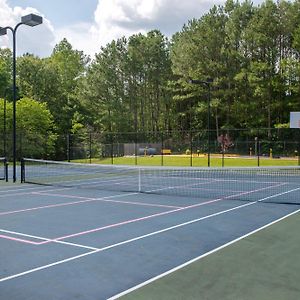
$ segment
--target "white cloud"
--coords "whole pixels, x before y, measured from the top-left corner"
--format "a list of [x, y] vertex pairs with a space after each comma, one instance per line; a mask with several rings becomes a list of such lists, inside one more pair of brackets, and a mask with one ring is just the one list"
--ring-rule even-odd
[[[24, 25], [19, 28], [17, 34], [17, 54], [30, 53], [43, 57], [49, 55], [52, 50], [54, 42], [54, 31], [50, 21], [45, 18], [41, 13], [34, 8], [28, 7], [27, 8], [15, 7], [13, 8], [9, 7], [6, 0], [0, 0], [0, 27], [9, 26], [13, 27], [20, 22], [22, 16], [32, 13], [38, 14], [43, 16], [43, 24], [36, 27], [29, 27]], [[12, 47], [12, 35], [8, 30], [8, 35], [0, 37], [0, 47]]]
[[99, 51], [99, 45], [93, 37], [93, 35], [91, 31], [92, 23], [87, 23], [81, 22], [83, 23], [78, 23], [73, 25], [62, 27], [55, 30], [55, 44], [59, 43], [62, 39], [66, 38], [70, 42], [74, 49], [81, 50], [86, 54], [92, 55]]
[[109, 42], [113, 39], [123, 36], [128, 36], [135, 33], [141, 32], [143, 33], [153, 29], [158, 29], [167, 36], [170, 36], [181, 29], [186, 22], [193, 18], [199, 18], [210, 9], [213, 4], [223, 3], [223, 0], [217, 0], [212, 2], [208, 0], [186, 0], [184, 1], [180, 0], [99, 0], [97, 8], [95, 12], [95, 25], [90, 29], [102, 45]]
[[179, 31], [187, 21], [193, 18], [199, 18], [211, 8], [212, 4], [209, 0], [200, 0], [198, 1], [192, 0], [99, 0], [97, 8], [94, 14], [94, 23], [79, 23], [75, 25], [67, 26], [60, 28], [55, 31], [56, 39], [56, 43], [65, 38], [77, 49], [83, 51], [91, 56], [100, 51], [100, 47], [105, 45], [113, 40], [124, 36], [128, 37], [133, 34], [141, 32], [144, 33], [153, 29], [159, 29], [164, 34], [170, 37], [177, 31]]
[[[72, 44], [75, 49], [82, 50], [91, 56], [100, 51], [100, 47], [105, 45], [113, 40], [124, 36], [128, 37], [133, 34], [141, 32], [144, 33], [153, 29], [158, 29], [164, 34], [170, 37], [177, 31], [179, 31], [187, 21], [193, 18], [199, 18], [211, 8], [213, 4], [219, 4], [225, 2], [222, 0], [188, 0], [98, 0], [98, 4], [90, 23], [79, 23], [53, 29], [49, 20], [45, 18], [43, 26], [38, 26], [34, 28], [30, 28], [23, 26], [19, 29], [18, 40], [18, 53], [22, 54], [27, 52], [42, 56], [50, 55], [55, 44], [66, 38]], [[30, 13], [39, 13], [35, 8], [28, 8], [24, 9], [20, 7], [10, 8], [6, 0], [0, 0], [0, 25], [8, 25], [13, 26], [19, 21], [21, 16]], [[11, 46], [11, 42], [7, 38], [12, 39], [10, 34], [6, 37], [0, 37], [0, 46]]]
[[[23, 26], [18, 30], [17, 45], [18, 53], [21, 54], [28, 52], [44, 57], [50, 55], [55, 44], [66, 38], [72, 44], [75, 49], [82, 50], [87, 54], [92, 56], [99, 51], [101, 46], [104, 46], [113, 40], [123, 36], [128, 37], [133, 34], [141, 32], [144, 33], [153, 29], [158, 29], [169, 38], [176, 32], [182, 29], [183, 25], [193, 18], [199, 18], [204, 14], [215, 4], [223, 4], [225, 0], [98, 0], [98, 4], [90, 23], [79, 22], [71, 25], [67, 24], [54, 30], [49, 20], [44, 16], [44, 25], [31, 28]], [[11, 8], [8, 4], [8, 0], [0, 0], [0, 26], [8, 25], [13, 26], [19, 22], [21, 16], [30, 13], [36, 13], [43, 15], [34, 8], [23, 8], [19, 7]], [[0, 46], [11, 47], [11, 33], [6, 36], [0, 36]], [[254, 0], [255, 5], [259, 4], [263, 0]]]

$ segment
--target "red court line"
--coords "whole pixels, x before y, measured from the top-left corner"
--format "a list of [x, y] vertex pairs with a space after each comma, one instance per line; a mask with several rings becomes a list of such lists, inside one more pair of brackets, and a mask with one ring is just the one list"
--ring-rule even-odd
[[[15, 188], [11, 190], [1, 190], [0, 192], [0, 196], [1, 198], [6, 197], [19, 196], [26, 195], [30, 195], [33, 193], [32, 190], [41, 190], [41, 187], [29, 187], [27, 188]], [[55, 189], [55, 191], [62, 190], [66, 190], [71, 188], [62, 188], [60, 189]], [[52, 189], [51, 189], [49, 190], [44, 190], [48, 192], [52, 191]]]
[[223, 200], [224, 200], [223, 197], [222, 199], [218, 199], [212, 200], [198, 204], [200, 203], [187, 207], [182, 207], [177, 209], [159, 213], [139, 218], [128, 220], [121, 222], [112, 224], [97, 228], [68, 235], [45, 241], [39, 243], [40, 245], [62, 240], [69, 238], [73, 238], [74, 237], [92, 233], [101, 231], [107, 229], [109, 229], [120, 226], [141, 221], [165, 215], [184, 210], [194, 207], [196, 207]]
[[52, 208], [61, 207], [79, 204], [90, 202], [98, 201], [101, 202], [108, 202], [126, 204], [132, 205], [149, 206], [153, 207], [174, 208], [180, 208], [182, 207], [157, 204], [146, 203], [134, 202], [126, 201], [110, 200], [106, 198], [111, 198], [127, 196], [131, 194], [110, 196], [101, 198], [90, 198], [77, 196], [58, 194], [50, 194], [41, 192], [41, 193], [37, 192], [33, 192], [30, 194], [35, 194], [42, 195], [59, 197], [77, 199], [83, 199], [85, 200], [76, 201], [65, 203], [54, 204], [23, 209], [11, 211], [1, 212], [0, 215], [1, 216], [19, 213], [37, 210], [44, 209]]
[[[98, 253], [116, 248], [120, 246], [127, 245], [131, 243], [167, 232], [179, 228], [207, 219], [214, 217], [237, 210], [245, 207], [251, 205], [258, 203], [258, 201], [241, 205], [240, 205], [230, 209], [224, 210], [220, 212], [208, 215], [204, 217], [192, 220], [188, 222], [178, 224], [173, 226], [149, 233], [145, 235], [141, 235], [134, 238], [125, 240], [116, 244], [112, 244], [102, 248], [95, 248], [95, 250], [89, 252], [74, 256], [48, 264], [40, 266], [15, 274], [6, 277], [0, 278], [0, 283], [14, 279], [47, 269], [73, 261]], [[241, 236], [234, 240], [228, 241], [230, 242], [226, 244], [194, 259], [187, 263], [190, 263], [201, 258], [220, 250], [227, 246], [239, 241], [240, 240], [255, 233], [283, 220], [295, 214], [299, 213], [300, 210], [296, 210], [289, 214], [282, 217], [283, 218], [275, 219], [274, 221], [256, 229], [253, 231], [249, 232], [243, 236]], [[293, 190], [282, 193], [283, 194], [299, 190], [299, 188]], [[121, 294], [119, 294], [110, 299], [115, 299], [119, 298]], [[187, 264], [182, 264], [184, 265], [179, 266], [180, 268], [185, 266]], [[268, 198], [264, 198], [259, 200], [261, 201]], [[275, 197], [280, 194], [271, 196]], [[175, 269], [170, 270], [174, 271]], [[166, 275], [167, 273], [162, 274]]]
[[[101, 227], [81, 232], [76, 233], [69, 235], [63, 236], [53, 239], [47, 239], [46, 241], [40, 242], [33, 242], [28, 240], [20, 239], [8, 238], [10, 237], [0, 235], [0, 237], [1, 237], [13, 240], [20, 242], [32, 244], [37, 245], [42, 245], [58, 241], [64, 240], [64, 239], [83, 235], [108, 229], [115, 227], [117, 227], [128, 224], [146, 220], [152, 218], [165, 215], [179, 211], [208, 204], [223, 200], [228, 197], [223, 197], [225, 198], [216, 199], [201, 203], [196, 204], [186, 207], [179, 208], [177, 209], [151, 215], [139, 218], [128, 220], [122, 222], [116, 223]], [[232, 196], [227, 196], [230, 197]]]
[[[226, 199], [229, 199], [234, 197], [241, 196], [253, 193], [272, 188], [278, 186], [285, 185], [283, 184], [279, 184], [277, 185], [263, 188], [236, 194], [200, 203], [191, 205], [186, 207], [183, 207], [176, 209], [168, 211], [147, 216], [139, 218], [116, 223], [101, 227], [89, 230], [76, 233], [55, 238], [56, 239], [47, 239], [47, 241], [39, 242], [40, 243], [25, 240], [21, 239], [17, 240], [19, 239], [9, 238], [16, 241], [33, 244], [36, 245], [42, 245], [47, 244], [52, 242], [56, 242], [69, 238], [71, 238], [91, 233], [98, 232], [103, 230], [121, 226], [136, 222], [143, 221], [148, 219], [165, 215], [185, 210], [192, 208], [198, 207], [209, 204], [222, 201]], [[3, 236], [3, 238], [8, 238], [5, 236]]]
[[44, 206], [40, 206], [26, 209], [17, 210], [13, 211], [9, 211], [0, 213], [0, 216], [7, 215], [24, 212], [32, 211], [42, 209], [58, 207], [66, 206], [71, 205], [77, 204], [94, 201], [97, 201], [97, 199], [89, 198], [91, 199], [87, 198], [85, 199], [87, 200], [83, 200], [74, 202], [64, 203], [48, 205]]
[[40, 245], [40, 242], [35, 242], [28, 240], [17, 238], [12, 237], [10, 236], [4, 235], [0, 235], [0, 239], [1, 238], [14, 241], [15, 242], [19, 242], [29, 244], [36, 245]]
[[[108, 225], [101, 227], [68, 235], [63, 236], [53, 239], [41, 242], [40, 245], [62, 240], [79, 236], [92, 233], [101, 231], [106, 229], [110, 229], [116, 227], [133, 223], [161, 216], [166, 215], [177, 212], [205, 205], [221, 201], [235, 197], [244, 195], [260, 191], [271, 188], [272, 187], [266, 187], [264, 188], [258, 189], [241, 193], [220, 198], [211, 200], [205, 202], [194, 204], [189, 206], [176, 209], [151, 215], [143, 217], [125, 221]], [[283, 184], [281, 184], [276, 185], [279, 186]], [[274, 187], [276, 186], [271, 186]]]
[[[106, 202], [116, 203], [133, 205], [144, 206], [156, 207], [171, 208], [182, 208], [182, 206], [175, 206], [171, 205], [157, 204], [142, 202], [125, 201], [108, 199], [111, 198], [117, 198], [134, 195], [138, 195], [140, 193], [136, 192], [133, 192], [135, 193], [129, 193], [116, 195], [112, 196], [97, 198], [92, 198], [97, 201]], [[50, 194], [42, 192], [37, 192], [34, 194], [45, 195], [68, 198], [80, 198], [87, 199], [89, 198], [79, 196], [60, 194], [56, 194], [52, 193]]]

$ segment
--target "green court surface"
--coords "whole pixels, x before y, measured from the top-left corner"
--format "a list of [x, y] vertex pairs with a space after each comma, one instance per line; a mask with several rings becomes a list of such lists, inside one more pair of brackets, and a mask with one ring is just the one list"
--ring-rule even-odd
[[[300, 237], [299, 233], [300, 223], [299, 209], [297, 213], [277, 223], [226, 247], [191, 264], [128, 294], [119, 299], [125, 300], [146, 299], [169, 299], [175, 300], [192, 299], [209, 300], [228, 299], [248, 300], [252, 299], [259, 300], [295, 300], [300, 299]], [[171, 253], [173, 249], [165, 249]]]

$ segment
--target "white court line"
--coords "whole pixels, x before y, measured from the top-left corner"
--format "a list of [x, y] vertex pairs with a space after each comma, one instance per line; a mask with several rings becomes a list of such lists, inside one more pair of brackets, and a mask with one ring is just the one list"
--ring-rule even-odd
[[[203, 202], [184, 207], [177, 208], [169, 211], [158, 213], [144, 217], [132, 220], [128, 220], [124, 222], [112, 224], [107, 226], [96, 228], [86, 231], [57, 238], [54, 240], [60, 240], [72, 237], [90, 233], [106, 229], [131, 223], [141, 221], [148, 219], [181, 211], [217, 202], [234, 197], [243, 195], [259, 191], [260, 190], [253, 190], [253, 191], [237, 194], [239, 195], [232, 195], [221, 198], [219, 198], [205, 202]], [[37, 207], [23, 210], [19, 211], [15, 211], [0, 213], [0, 216], [4, 215], [33, 210], [45, 208], [63, 206], [76, 204], [80, 203], [84, 203], [90, 201], [96, 201], [98, 200], [93, 198], [87, 200], [87, 198], [78, 196], [69, 196], [72, 198], [76, 198], [85, 199], [80, 201], [61, 204], [50, 205], [42, 207]], [[108, 198], [112, 197], [123, 196], [123, 194], [118, 194], [120, 195], [106, 197]], [[27, 241], [27, 243], [39, 244], [31, 241]], [[287, 193], [285, 192], [277, 195], [281, 195]], [[9, 239], [13, 240], [13, 238], [3, 237]], [[272, 196], [268, 197], [263, 199], [272, 198]], [[57, 194], [60, 196], [64, 197], [63, 195]], [[21, 242], [26, 242], [24, 240]], [[133, 193], [134, 195], [137, 193]], [[38, 243], [41, 244], [43, 243]]]
[[141, 202], [128, 201], [114, 200], [110, 200], [110, 198], [120, 198], [128, 196], [138, 195], [141, 193], [136, 192], [119, 194], [111, 196], [96, 198], [90, 198], [79, 196], [61, 194], [57, 194], [53, 193], [49, 194], [44, 192], [34, 192], [34, 194], [44, 195], [58, 197], [68, 198], [81, 199], [85, 199], [97, 201], [102, 202], [109, 202], [114, 203], [125, 204], [141, 206], [160, 207], [165, 208], [182, 208], [182, 206], [177, 206], [160, 204]]
[[[273, 195], [259, 200], [259, 201], [252, 202], [237, 206], [233, 208], [222, 211], [215, 213], [196, 219], [163, 229], [147, 234], [121, 242], [98, 249], [90, 252], [75, 256], [62, 260], [49, 264], [35, 268], [16, 274], [2, 278], [0, 278], [0, 283], [39, 271], [46, 269], [69, 262], [70, 261], [76, 260], [81, 258], [87, 256], [106, 250], [115, 248], [119, 246], [124, 245], [156, 235], [169, 231], [198, 222], [230, 212], [246, 207], [253, 205], [268, 199], [272, 198], [298, 190], [300, 190], [300, 188], [298, 188], [290, 191], [278, 194]], [[299, 209], [296, 212], [300, 211]], [[258, 228], [255, 232], [257, 232]]]
[[[11, 231], [3, 229], [0, 229], [0, 232], [6, 233], [8, 234], [20, 236], [24, 237], [28, 237], [34, 239], [41, 240], [49, 242], [52, 242], [60, 244], [68, 245], [86, 249], [93, 250], [98, 250], [99, 248], [92, 247], [83, 245], [80, 244], [67, 242], [56, 240], [51, 239], [37, 236], [33, 235], [26, 234], [18, 232]], [[30, 244], [40, 246], [40, 243], [30, 242]], [[23, 242], [26, 243], [26, 242], [27, 241]]]
[[[190, 187], [195, 184], [189, 184], [191, 185], [177, 186], [173, 186], [165, 187], [158, 189], [150, 190], [144, 192], [146, 193], [153, 193], [165, 190], [169, 190], [176, 189], [184, 187]], [[284, 183], [277, 183], [279, 184], [265, 187], [255, 190], [246, 191], [242, 191], [241, 194], [247, 194], [251, 193], [265, 190], [277, 187], [284, 185], [286, 184]], [[239, 196], [239, 194], [237, 195], [231, 195], [231, 197], [234, 196]], [[195, 188], [191, 188], [192, 191]], [[217, 191], [219, 191], [218, 189]]]
[[[69, 195], [61, 194], [57, 194], [53, 193], [49, 194], [46, 192], [31, 192], [30, 195], [35, 195], [66, 198], [73, 199], [80, 199], [80, 201], [66, 202], [46, 205], [27, 208], [16, 210], [0, 212], [0, 216], [4, 216], [9, 215], [20, 213], [30, 212], [38, 210], [53, 208], [64, 207], [75, 205], [84, 204], [90, 202], [100, 202], [115, 203], [127, 205], [144, 206], [149, 207], [164, 208], [168, 208], [173, 209], [184, 208], [181, 206], [173, 206], [169, 205], [140, 202], [127, 201], [115, 200], [111, 200], [111, 198], [121, 198], [127, 196], [131, 196], [139, 194], [137, 193], [118, 194], [99, 198], [92, 198], [80, 196]], [[16, 195], [22, 195], [21, 193]]]
[[[70, 202], [66, 202], [41, 206], [28, 208], [17, 210], [0, 212], [0, 216], [13, 214], [26, 212], [44, 209], [62, 207], [79, 204], [90, 202], [100, 201], [100, 198], [92, 198], [76, 196], [70, 196], [72, 195], [66, 196], [64, 195], [60, 197], [75, 199], [73, 198], [80, 199], [80, 201]], [[124, 195], [115, 195], [111, 196], [103, 197], [104, 198], [111, 198], [123, 196]], [[31, 193], [31, 194], [36, 195], [44, 195], [44, 193], [32, 192]], [[59, 194], [51, 194], [47, 195], [45, 192], [45, 196], [53, 196], [58, 197]]]
[[[28, 185], [23, 184], [21, 185], [17, 185], [17, 187], [11, 186], [9, 188], [5, 189], [0, 189], [0, 195], [1, 193], [12, 192], [22, 191], [33, 190], [45, 190], [46, 187], [49, 190], [49, 188], [51, 188], [50, 190], [54, 190], [53, 186], [49, 186], [33, 184], [26, 184]], [[67, 188], [59, 188], [59, 190], [63, 189], [67, 189]], [[57, 190], [56, 188], [55, 190]]]
[[0, 190], [0, 198], [5, 197], [15, 196], [22, 195], [30, 195], [34, 192], [31, 191], [39, 190], [40, 192], [45, 191], [45, 192], [58, 191], [65, 190], [69, 190], [72, 188], [63, 188], [53, 189], [53, 188], [46, 190], [40, 186], [38, 187], [33, 187], [21, 189], [6, 190], [4, 191]]
[[114, 300], [126, 295], [151, 283], [162, 278], [183, 268], [207, 256], [217, 252], [223, 249], [248, 237], [281, 221], [291, 216], [300, 212], [300, 209], [297, 210], [285, 216], [265, 225], [249, 233], [242, 236], [223, 245], [206, 253], [195, 258], [170, 270], [152, 278], [144, 282], [120, 293], [111, 297], [106, 300]]

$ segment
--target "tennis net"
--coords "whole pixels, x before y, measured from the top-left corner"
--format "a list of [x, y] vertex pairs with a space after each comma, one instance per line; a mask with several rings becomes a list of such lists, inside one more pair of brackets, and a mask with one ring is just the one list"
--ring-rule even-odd
[[7, 159], [4, 157], [0, 157], [0, 180], [4, 180], [8, 181], [8, 168]]
[[22, 182], [69, 187], [73, 187], [114, 191], [146, 193], [177, 196], [194, 197], [211, 200], [220, 199], [247, 201], [259, 201], [300, 205], [300, 167], [271, 167], [215, 168], [177, 167], [157, 167], [87, 164], [28, 159], [22, 159]]

